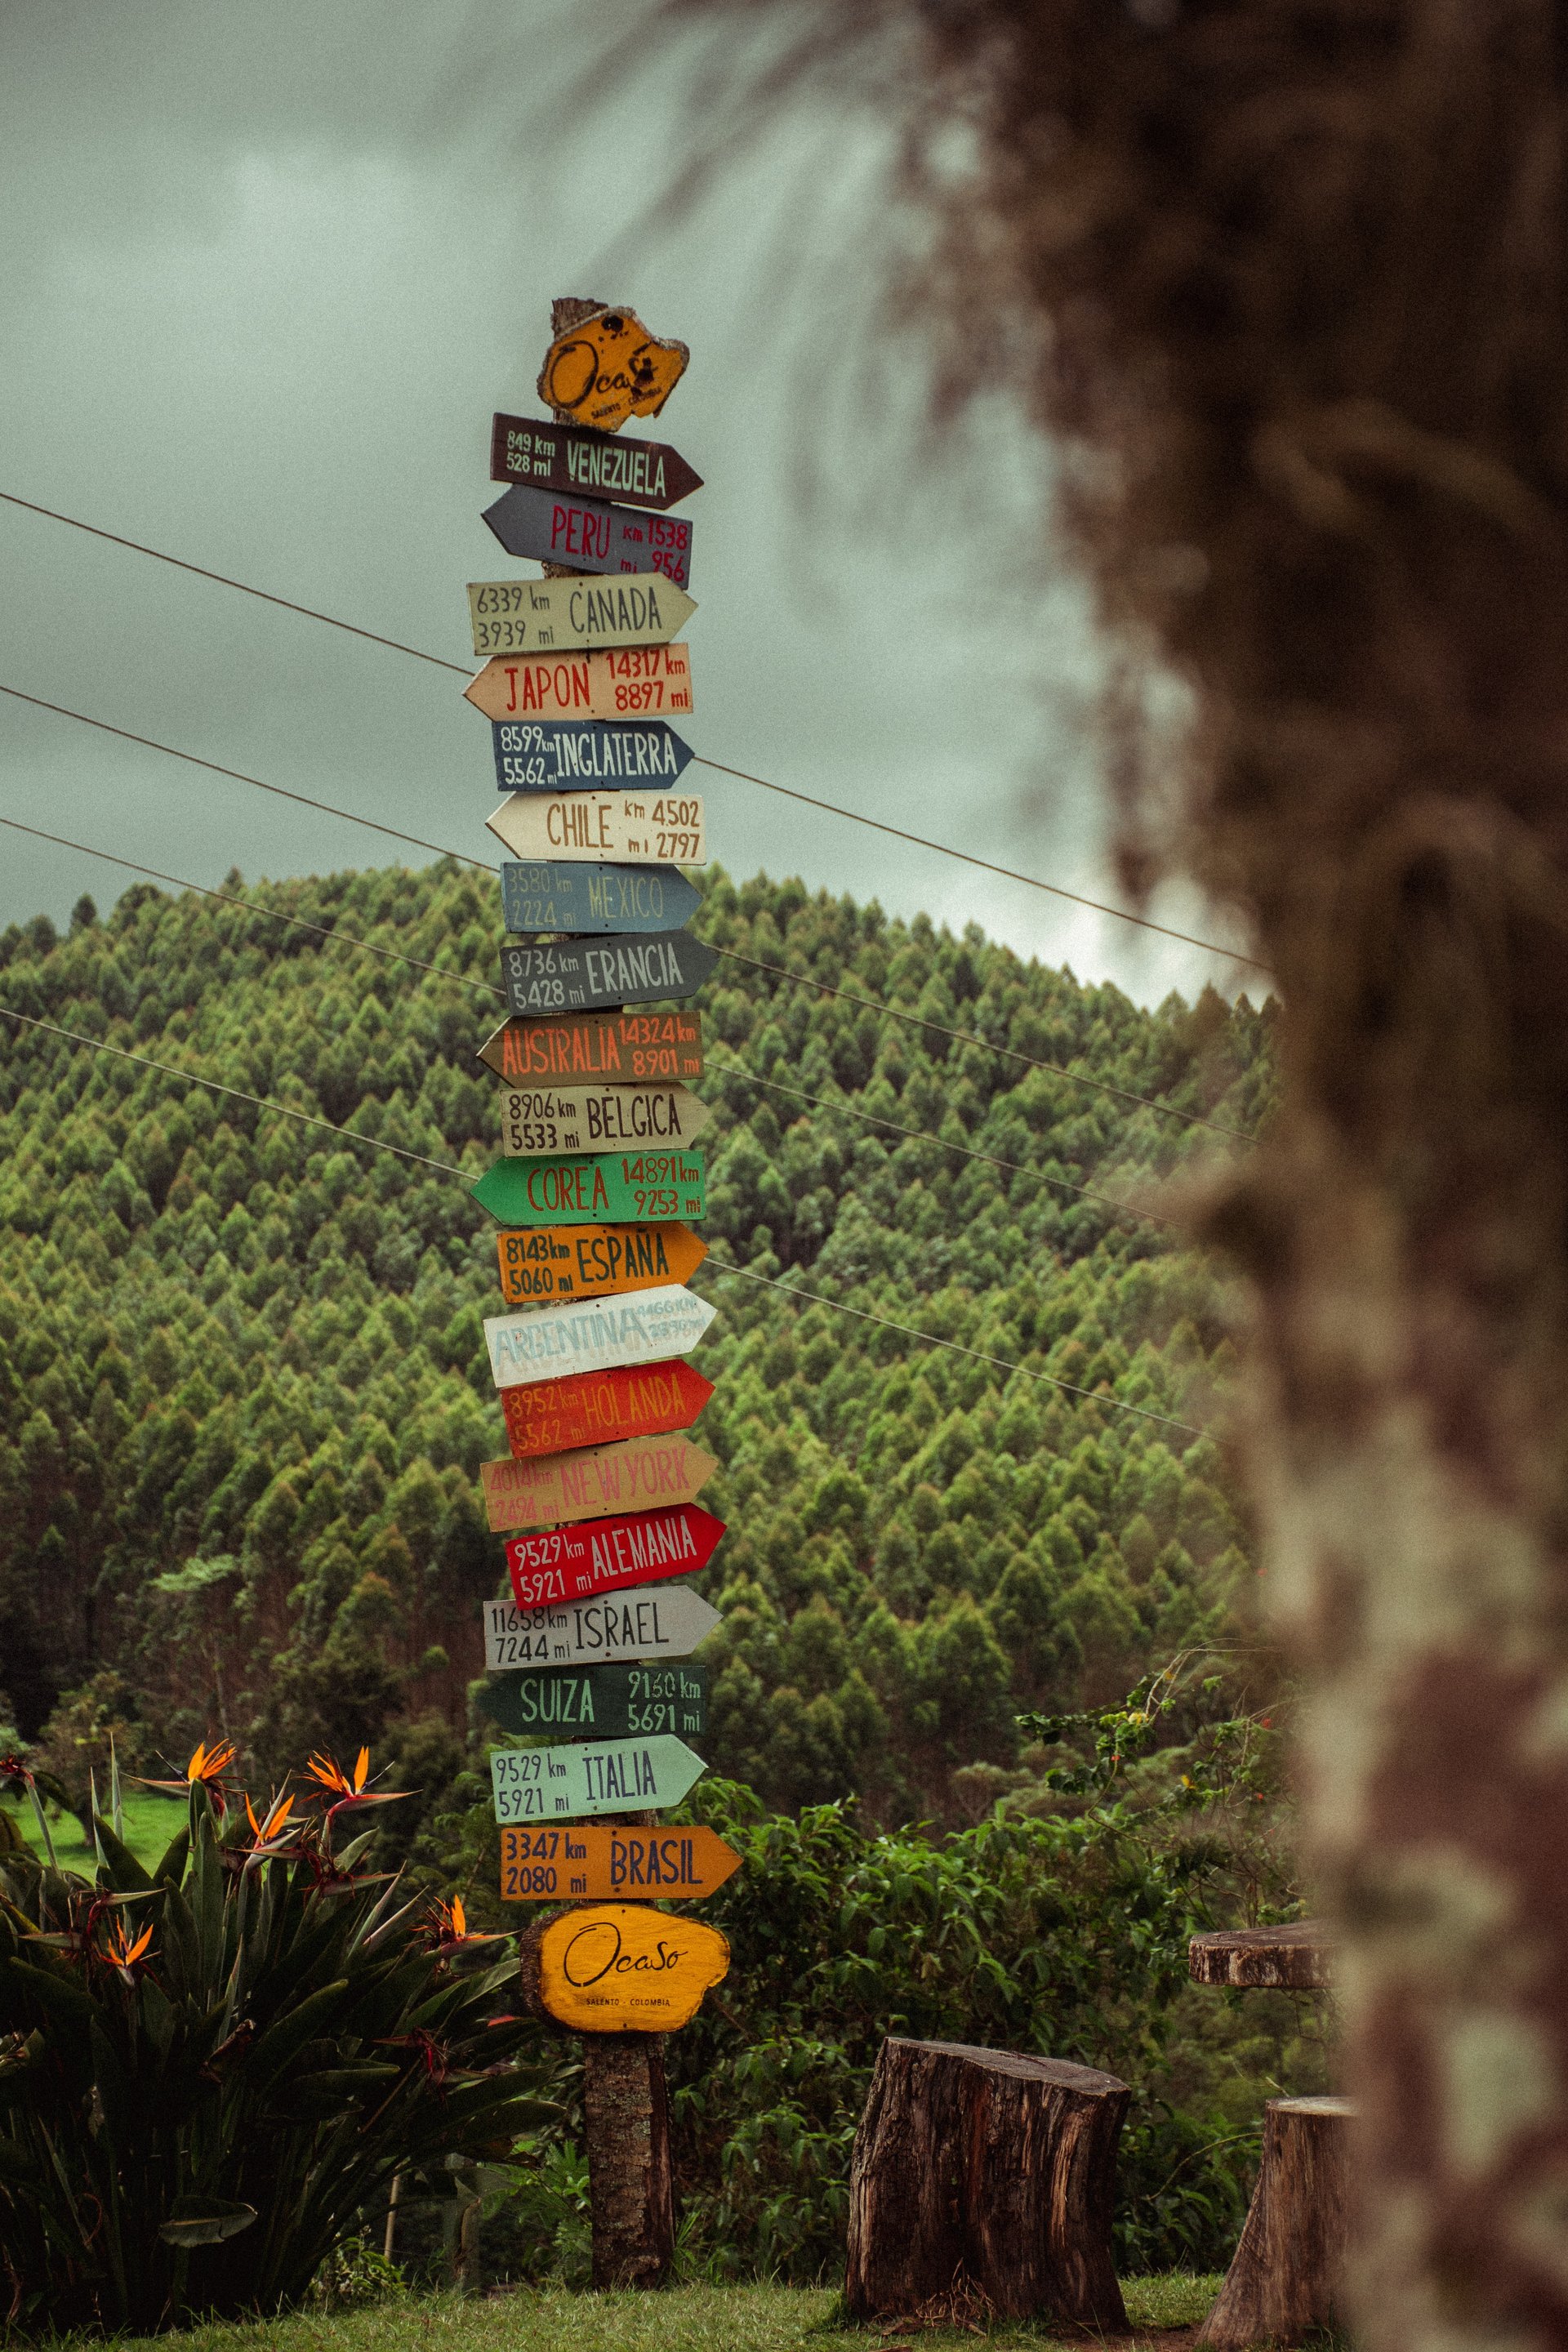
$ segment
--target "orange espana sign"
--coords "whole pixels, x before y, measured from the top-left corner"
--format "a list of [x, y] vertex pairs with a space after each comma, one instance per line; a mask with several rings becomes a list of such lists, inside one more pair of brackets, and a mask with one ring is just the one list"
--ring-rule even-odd
[[589, 1225], [503, 1230], [497, 1236], [501, 1289], [509, 1304], [518, 1306], [622, 1294], [666, 1284], [684, 1284], [707, 1255], [709, 1245], [682, 1223]]

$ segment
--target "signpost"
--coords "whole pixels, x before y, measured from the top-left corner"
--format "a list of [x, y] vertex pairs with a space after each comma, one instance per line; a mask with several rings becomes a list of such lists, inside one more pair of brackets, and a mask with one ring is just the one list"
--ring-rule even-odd
[[672, 1355], [686, 1353], [702, 1337], [718, 1310], [689, 1289], [672, 1286], [614, 1299], [545, 1308], [524, 1317], [486, 1318], [483, 1328], [497, 1389], [622, 1366], [659, 1363]]
[[713, 1384], [682, 1360], [674, 1360], [641, 1368], [623, 1368], [506, 1387], [500, 1392], [510, 1450], [517, 1459], [632, 1436], [658, 1434], [691, 1426], [713, 1392]]
[[558, 562], [589, 573], [659, 573], [682, 589], [688, 584], [693, 532], [689, 520], [612, 506], [566, 492], [554, 493], [518, 482], [483, 512], [483, 519], [506, 551], [514, 557]]
[[681, 927], [701, 904], [700, 893], [677, 867], [546, 863], [531, 864], [506, 861], [500, 867], [503, 919], [509, 932], [562, 932], [575, 934], [665, 932]]
[[510, 1157], [496, 1162], [470, 1190], [476, 1200], [504, 1224], [562, 1224], [581, 1222], [667, 1221], [704, 1215], [704, 1169], [697, 1151], [652, 1150], [639, 1153], [566, 1156], [547, 1160]]
[[663, 721], [630, 722], [544, 719], [492, 721], [492, 740], [498, 788], [503, 792], [553, 791], [624, 784], [672, 784], [694, 757], [689, 746]]
[[652, 644], [619, 651], [522, 655], [514, 659], [492, 658], [464, 690], [465, 697], [492, 722], [515, 719], [620, 720], [688, 715], [693, 709], [689, 647], [683, 644]]
[[468, 591], [474, 654], [530, 654], [665, 646], [697, 609], [696, 601], [656, 572], [635, 577], [605, 580], [576, 576], [469, 584]]
[[698, 795], [658, 793], [628, 793], [588, 791], [552, 795], [512, 794], [485, 822], [513, 856], [533, 862], [606, 860], [660, 866], [671, 863], [700, 866], [706, 862], [703, 802]]
[[706, 1825], [684, 1825], [677, 1830], [631, 1828], [618, 1823], [574, 1830], [510, 1828], [501, 1830], [501, 1895], [504, 1900], [599, 1900], [626, 1895], [641, 1900], [700, 1899], [714, 1893], [740, 1867], [742, 1857]]
[[503, 1232], [497, 1236], [501, 1288], [510, 1305], [539, 1304], [618, 1294], [670, 1284], [684, 1284], [707, 1255], [707, 1244], [682, 1224], [571, 1227]]
[[511, 1013], [522, 1017], [689, 998], [707, 979], [717, 961], [717, 950], [683, 930], [642, 936], [633, 933], [590, 940], [558, 940], [503, 947], [500, 953], [501, 974]]
[[700, 1570], [709, 1563], [725, 1531], [724, 1524], [693, 1503], [598, 1519], [509, 1538], [506, 1553], [513, 1596], [521, 1610], [539, 1609]]
[[701, 1076], [703, 1063], [700, 1018], [695, 1013], [586, 1014], [550, 1020], [510, 1020], [489, 1034], [478, 1056], [500, 1077], [513, 1083], [552, 1080], [602, 1080], [619, 1087], [651, 1080], [690, 1081]]
[[679, 1145], [691, 1142], [711, 1117], [710, 1107], [682, 1087], [587, 1087], [509, 1088], [500, 1097], [502, 1150], [512, 1157], [547, 1157], [562, 1151], [592, 1151], [652, 1143]]
[[481, 1481], [492, 1532], [587, 1520], [610, 1514], [693, 1501], [718, 1466], [716, 1459], [682, 1433], [669, 1433], [522, 1460], [514, 1457], [481, 1465]]
[[665, 1732], [700, 1735], [705, 1728], [708, 1675], [706, 1665], [597, 1664], [574, 1670], [525, 1671], [488, 1685], [479, 1697], [479, 1709], [507, 1733], [520, 1737], [534, 1736], [612, 1738]]
[[581, 426], [498, 414], [493, 418], [490, 470], [494, 481], [528, 481], [549, 490], [586, 493], [637, 507], [663, 509], [674, 506], [701, 486], [702, 478], [668, 445], [627, 439]]
[[689, 363], [690, 351], [682, 341], [653, 338], [632, 310], [604, 306], [554, 336], [541, 370], [537, 388], [544, 404], [581, 424], [612, 433], [635, 415], [657, 415]]
[[707, 1767], [677, 1736], [661, 1734], [647, 1737], [521, 1750], [495, 1750], [490, 1757], [495, 1819], [502, 1823], [582, 1817], [678, 1804]]
[[493, 1673], [519, 1667], [572, 1664], [616, 1660], [670, 1660], [687, 1657], [721, 1621], [719, 1611], [687, 1585], [640, 1587], [630, 1591], [551, 1608], [521, 1612], [510, 1597], [486, 1603], [486, 1668]]
[[699, 1920], [621, 1904], [572, 1911], [526, 1933], [520, 1945], [520, 1969], [526, 2000], [534, 2011], [584, 2033], [667, 2032], [688, 2023], [700, 2005], [705, 1991], [727, 1975], [731, 1950], [722, 1934]]

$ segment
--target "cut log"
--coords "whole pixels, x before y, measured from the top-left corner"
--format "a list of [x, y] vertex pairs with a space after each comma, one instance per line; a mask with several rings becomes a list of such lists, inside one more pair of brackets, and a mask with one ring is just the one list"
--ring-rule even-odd
[[674, 2203], [662, 2039], [656, 2035], [625, 2032], [584, 2037], [584, 2100], [592, 2227], [592, 2284], [595, 2290], [657, 2287], [668, 2278], [674, 2253]]
[[882, 2045], [855, 2143], [851, 2171], [846, 2302], [857, 2318], [887, 2317], [977, 2295], [1003, 2317], [1041, 2317], [1115, 2332], [1128, 2326], [1110, 2252], [1116, 2149], [1131, 2091], [1115, 2076], [1068, 2063], [971, 2046], [889, 2037]]
[[1348, 2222], [1345, 2181], [1347, 2124], [1355, 2110], [1349, 2100], [1323, 2095], [1268, 2102], [1258, 2177], [1240, 2242], [1218, 2297], [1194, 2340], [1219, 2352], [1237, 2352], [1258, 2344], [1296, 2346], [1312, 2330], [1342, 2325], [1342, 2283], [1345, 2265]]
[[1328, 1930], [1315, 1922], [1301, 1921], [1281, 1927], [1201, 1934], [1189, 1939], [1189, 1969], [1192, 1979], [1199, 1984], [1243, 1989], [1318, 1990], [1331, 1985], [1332, 1949]]

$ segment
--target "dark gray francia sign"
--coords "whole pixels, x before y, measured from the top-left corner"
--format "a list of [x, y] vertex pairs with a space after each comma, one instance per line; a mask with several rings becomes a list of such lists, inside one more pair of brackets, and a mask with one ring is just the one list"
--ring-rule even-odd
[[567, 1670], [521, 1671], [488, 1684], [479, 1706], [500, 1728], [515, 1736], [540, 1735], [556, 1738], [626, 1737], [657, 1733], [701, 1734], [706, 1727], [708, 1673], [706, 1665], [654, 1662], [643, 1664], [608, 1664]]
[[628, 935], [528, 946], [507, 945], [500, 951], [501, 972], [511, 1013], [518, 1015], [544, 1015], [682, 999], [692, 996], [710, 975], [717, 961], [717, 950], [684, 930], [643, 937]]
[[503, 482], [525, 482], [556, 491], [591, 496], [616, 503], [664, 509], [677, 504], [702, 485], [702, 478], [670, 446], [584, 427], [496, 413], [492, 429], [491, 479]]

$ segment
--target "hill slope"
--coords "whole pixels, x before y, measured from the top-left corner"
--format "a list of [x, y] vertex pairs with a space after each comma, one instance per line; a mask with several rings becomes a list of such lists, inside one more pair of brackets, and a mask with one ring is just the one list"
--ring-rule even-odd
[[[1016, 1374], [705, 1266], [696, 1283], [722, 1310], [698, 1359], [719, 1387], [700, 1430], [725, 1466], [705, 1496], [731, 1529], [703, 1586], [723, 1603], [710, 1759], [784, 1806], [861, 1787], [887, 1812], [976, 1802], [1016, 1759], [1015, 1708], [1100, 1696], [1222, 1619], [1247, 1548], [1215, 1444], [1029, 1379], [1042, 1373], [1203, 1427], [1230, 1359], [1213, 1276], [1171, 1233], [1068, 1190], [1127, 1194], [1217, 1139], [1002, 1052], [1058, 1063], [1233, 1127], [1254, 1128], [1268, 1101], [1268, 1012], [1173, 1000], [1156, 1014], [989, 943], [761, 879], [738, 887], [714, 870], [696, 928], [735, 955], [701, 999], [709, 1051], [710, 1243], [735, 1263], [1025, 1368]], [[112, 1718], [124, 1748], [173, 1754], [221, 1722], [276, 1770], [317, 1745], [394, 1744], [427, 1780], [453, 1769], [479, 1650], [477, 1603], [499, 1586], [500, 1549], [480, 1512], [477, 1465], [506, 1450], [479, 1323], [499, 1306], [492, 1226], [457, 1178], [6, 1023], [0, 1076], [0, 1713], [84, 1759]], [[63, 940], [44, 919], [0, 939], [0, 1003], [479, 1174], [497, 1150], [496, 1087], [473, 1050], [497, 1017], [495, 887], [447, 864], [264, 886], [253, 898], [437, 967], [426, 973], [279, 924], [255, 908], [137, 887], [101, 922], [85, 900]], [[986, 1041], [967, 1044], [757, 967], [773, 965]]]

